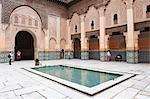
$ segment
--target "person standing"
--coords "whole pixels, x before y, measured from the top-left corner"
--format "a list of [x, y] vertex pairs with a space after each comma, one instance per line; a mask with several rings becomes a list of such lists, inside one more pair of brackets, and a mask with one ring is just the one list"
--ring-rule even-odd
[[107, 56], [107, 61], [111, 61], [111, 53], [109, 49], [106, 54]]
[[61, 58], [64, 59], [64, 49], [62, 49], [61, 52]]
[[18, 61], [21, 60], [21, 53], [18, 49], [17, 53], [16, 58]]
[[10, 51], [8, 56], [9, 60], [9, 65], [11, 65], [12, 57], [12, 53]]

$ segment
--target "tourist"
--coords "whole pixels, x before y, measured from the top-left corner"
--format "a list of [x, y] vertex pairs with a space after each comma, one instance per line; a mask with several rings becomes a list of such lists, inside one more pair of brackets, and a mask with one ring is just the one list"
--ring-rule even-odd
[[35, 66], [39, 66], [40, 64], [39, 59], [35, 59]]
[[111, 61], [111, 53], [109, 49], [106, 54], [107, 56], [107, 61]]
[[18, 49], [16, 56], [16, 60], [21, 60], [21, 53]]
[[64, 59], [64, 49], [62, 49], [61, 52], [61, 58]]
[[12, 57], [12, 53], [10, 51], [8, 56], [9, 60], [9, 65], [11, 65]]

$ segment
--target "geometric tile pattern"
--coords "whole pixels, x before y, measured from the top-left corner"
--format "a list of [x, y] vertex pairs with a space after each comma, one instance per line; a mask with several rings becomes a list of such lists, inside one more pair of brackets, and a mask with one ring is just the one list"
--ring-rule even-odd
[[138, 51], [127, 51], [126, 54], [128, 64], [129, 63], [138, 63]]
[[[10, 51], [4, 51], [0, 52], [0, 63], [8, 63], [9, 62], [9, 58], [8, 57]], [[13, 56], [12, 62], [13, 60], [14, 62], [14, 52], [12, 52]]]
[[100, 51], [100, 60], [102, 61], [106, 61], [107, 60], [106, 57], [106, 52], [104, 51]]
[[89, 58], [89, 52], [87, 51], [81, 51], [81, 59], [86, 60], [90, 59]]
[[60, 59], [60, 51], [45, 51], [47, 52], [43, 51], [40, 51], [39, 54], [39, 60], [51, 60]]
[[65, 51], [65, 59], [73, 59], [74, 56], [73, 51]]

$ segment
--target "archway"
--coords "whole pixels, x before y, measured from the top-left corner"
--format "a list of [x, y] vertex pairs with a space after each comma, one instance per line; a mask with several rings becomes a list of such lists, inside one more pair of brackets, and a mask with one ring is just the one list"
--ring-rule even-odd
[[[21, 53], [21, 60], [34, 60], [34, 39], [30, 33], [26, 31], [22, 31], [18, 32], [15, 38], [15, 53], [18, 51], [22, 52]], [[15, 61], [16, 59], [16, 53], [15, 55]]]
[[139, 52], [138, 59], [139, 63], [150, 63], [150, 33], [149, 35], [150, 29], [146, 30], [140, 32], [142, 33], [140, 33], [138, 42], [139, 48]]
[[114, 61], [115, 61], [115, 59], [117, 55], [121, 55], [122, 56], [122, 60], [125, 61], [126, 61], [126, 44], [125, 37], [122, 33], [118, 32], [113, 32], [109, 39], [109, 47], [112, 55], [111, 60]]
[[90, 37], [89, 42], [89, 59], [95, 59], [99, 60], [100, 59], [99, 50], [99, 39], [95, 36], [94, 35]]
[[74, 40], [74, 58], [76, 58], [80, 59], [81, 57], [81, 44], [80, 39], [76, 38]]

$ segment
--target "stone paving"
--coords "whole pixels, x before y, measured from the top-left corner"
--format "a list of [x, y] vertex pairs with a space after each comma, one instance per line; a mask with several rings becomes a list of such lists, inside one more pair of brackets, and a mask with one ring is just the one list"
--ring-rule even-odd
[[29, 72], [21, 68], [26, 67], [35, 67], [34, 65], [34, 61], [25, 61], [15, 62], [10, 66], [9, 67], [8, 63], [2, 64], [1, 62], [0, 67], [0, 99], [150, 99], [150, 64], [129, 64], [122, 62], [119, 63], [115, 62], [102, 62], [94, 60], [77, 60], [73, 59], [71, 60], [61, 60], [41, 61], [42, 65], [60, 65], [60, 64], [64, 65], [66, 64], [71, 65], [80, 66], [102, 70], [114, 71], [132, 73], [138, 74], [138, 75], [115, 86], [93, 96], [89, 96], [85, 94], [65, 86], [44, 78], [35, 74]]

